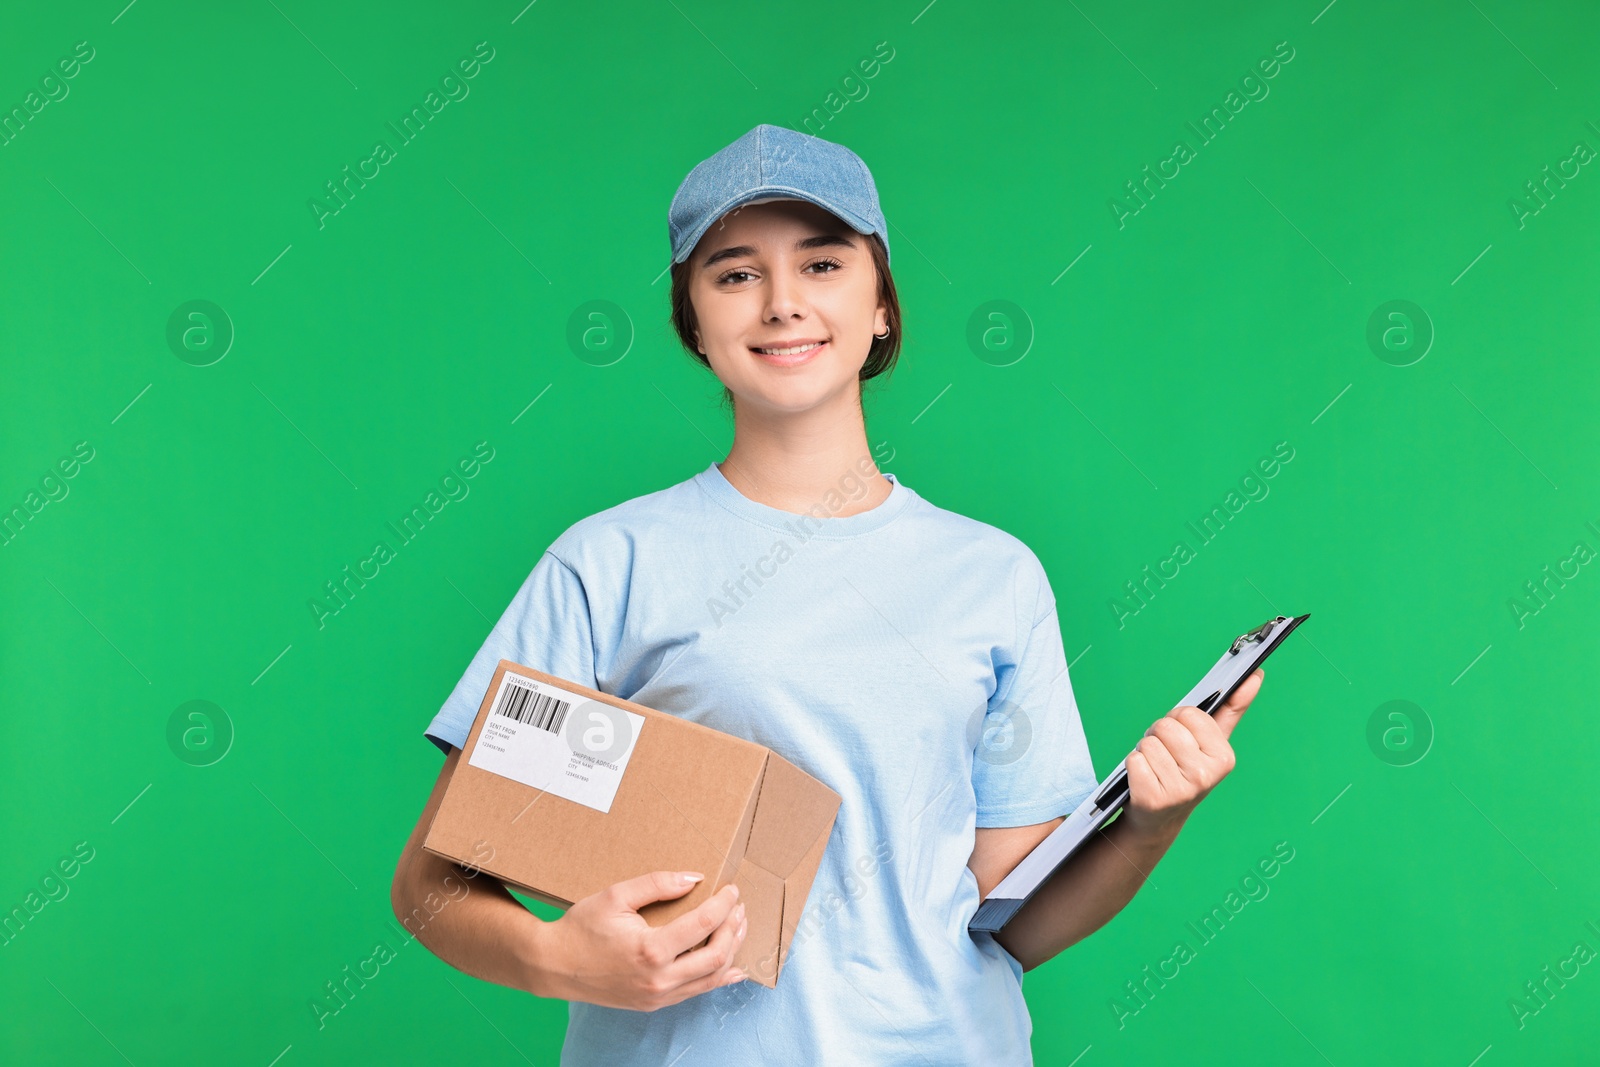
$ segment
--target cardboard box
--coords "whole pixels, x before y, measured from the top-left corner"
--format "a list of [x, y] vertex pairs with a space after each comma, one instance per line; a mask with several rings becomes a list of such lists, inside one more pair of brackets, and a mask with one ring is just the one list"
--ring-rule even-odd
[[564, 908], [610, 885], [652, 871], [700, 870], [706, 878], [681, 898], [647, 904], [639, 913], [657, 927], [699, 905], [731, 880], [747, 910], [748, 933], [734, 960], [754, 981], [774, 989], [834, 824], [841, 798], [836, 792], [764, 746], [502, 659], [494, 674], [423, 845], [446, 859], [481, 870], [536, 899]]

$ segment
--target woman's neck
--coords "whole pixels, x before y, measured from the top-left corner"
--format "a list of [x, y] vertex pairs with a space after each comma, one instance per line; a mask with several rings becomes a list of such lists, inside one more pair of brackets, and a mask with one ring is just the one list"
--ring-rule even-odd
[[877, 469], [868, 444], [863, 416], [857, 398], [849, 397], [850, 403], [779, 418], [760, 417], [735, 409], [735, 438], [727, 458], [718, 467], [732, 486], [750, 500], [801, 515], [820, 505], [833, 517], [843, 517], [868, 511], [885, 501], [893, 486]]

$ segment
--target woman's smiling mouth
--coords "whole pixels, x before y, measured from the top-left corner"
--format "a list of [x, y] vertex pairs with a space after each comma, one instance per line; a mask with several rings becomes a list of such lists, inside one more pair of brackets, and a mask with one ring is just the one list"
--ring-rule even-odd
[[759, 348], [753, 346], [750, 350], [769, 363], [783, 366], [794, 366], [809, 361], [828, 343], [824, 341], [806, 341], [786, 346]]

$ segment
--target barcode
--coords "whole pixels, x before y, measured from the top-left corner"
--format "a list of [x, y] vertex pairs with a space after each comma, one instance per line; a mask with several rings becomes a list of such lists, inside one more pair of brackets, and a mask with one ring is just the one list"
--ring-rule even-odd
[[570, 707], [570, 703], [542, 693], [520, 684], [508, 677], [503, 686], [494, 713], [525, 724], [529, 724], [559, 735]]

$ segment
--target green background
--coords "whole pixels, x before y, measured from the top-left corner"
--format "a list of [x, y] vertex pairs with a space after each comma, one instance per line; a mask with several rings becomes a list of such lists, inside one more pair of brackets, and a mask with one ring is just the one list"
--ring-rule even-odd
[[[95, 57], [0, 150], [1, 506], [17, 508], [82, 440], [95, 456], [0, 549], [7, 913], [83, 841], [94, 851], [67, 886], [0, 949], [0, 1060], [44, 1064], [556, 1063], [567, 1010], [454, 971], [418, 944], [320, 1028], [309, 1003], [380, 940], [396, 942], [387, 888], [401, 846], [440, 766], [421, 733], [543, 548], [576, 519], [688, 477], [727, 453], [719, 384], [676, 346], [667, 323], [665, 209], [689, 167], [761, 121], [796, 127], [848, 144], [871, 165], [889, 222], [906, 344], [897, 371], [868, 394], [869, 436], [881, 466], [936, 504], [1017, 534], [1046, 563], [1096, 768], [1106, 772], [1216, 657], [1221, 644], [1278, 611], [1313, 617], [1272, 659], [1265, 689], [1233, 737], [1239, 765], [1112, 924], [1034, 972], [1024, 984], [1039, 1063], [1594, 1063], [1600, 965], [1584, 965], [1547, 1003], [1511, 1004], [1581, 943], [1600, 951], [1593, 722], [1600, 575], [1572, 561], [1541, 604], [1523, 586], [1600, 546], [1596, 234], [1600, 175], [1574, 161], [1541, 203], [1524, 186], [1600, 140], [1593, 6], [121, 3], [13, 7], [0, 37], [0, 108], [18, 107], [79, 40]], [[496, 455], [415, 541], [320, 629], [307, 603], [486, 440]], [[1177, 976], [1119, 1024], [1112, 1003], [1283, 841], [1294, 856]], [[236, 336], [220, 361], [167, 343], [168, 320], [189, 300], [220, 306]], [[495, 51], [409, 145], [387, 128], [482, 41]], [[1283, 441], [1294, 454], [1210, 544], [1189, 529]], [[307, 203], [382, 137], [396, 156], [322, 227]], [[1294, 55], [1207, 145], [1186, 124], [1223, 105], [1277, 44]], [[1121, 226], [1111, 205], [1124, 186], [1189, 141], [1195, 156]], [[1184, 539], [1195, 555], [1133, 615], [1112, 602]], [[186, 702], [222, 709], [197, 767], [167, 731]], [[1414, 303], [1413, 336], [1369, 345], [1368, 320], [1388, 301]], [[610, 301], [612, 336], [573, 348], [568, 321], [588, 301]], [[1017, 307], [975, 351], [969, 326], [990, 301]], [[1390, 700], [1422, 709], [1370, 744], [1369, 721]], [[844, 81], [886, 41], [893, 57], [863, 83]]]

